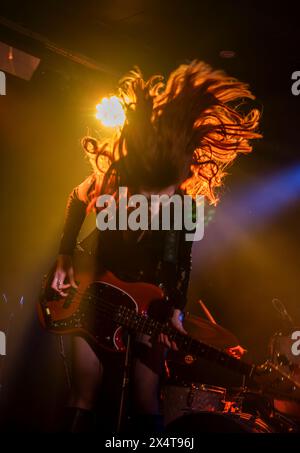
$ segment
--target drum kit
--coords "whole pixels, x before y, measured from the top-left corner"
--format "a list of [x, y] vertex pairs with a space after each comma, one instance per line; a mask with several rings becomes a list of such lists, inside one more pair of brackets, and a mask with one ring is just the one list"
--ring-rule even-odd
[[[166, 381], [162, 391], [162, 403], [167, 432], [195, 434], [200, 432], [253, 433], [285, 433], [300, 432], [300, 400], [274, 392], [269, 393], [258, 387], [250, 388], [243, 377], [238, 378], [232, 373], [225, 373], [223, 369], [211, 364], [203, 359], [199, 359], [179, 352], [171, 351], [168, 356], [166, 362]], [[300, 357], [291, 355], [291, 330], [287, 330], [274, 334], [270, 341], [268, 366], [282, 373], [283, 379], [287, 379], [298, 387], [300, 383]], [[220, 326], [211, 318], [207, 320], [187, 313], [183, 324], [189, 335], [198, 340], [227, 351], [239, 345], [239, 341], [232, 333]]]

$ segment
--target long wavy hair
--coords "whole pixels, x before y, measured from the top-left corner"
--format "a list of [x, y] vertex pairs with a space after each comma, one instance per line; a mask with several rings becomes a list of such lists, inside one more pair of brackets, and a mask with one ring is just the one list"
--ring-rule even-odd
[[251, 140], [262, 137], [258, 131], [260, 110], [251, 107], [251, 100], [255, 99], [247, 84], [229, 76], [220, 70], [214, 70], [206, 63], [196, 60], [188, 64], [180, 65], [165, 82], [162, 76], [156, 75], [145, 81], [139, 68], [135, 68], [120, 80], [118, 94], [126, 111], [126, 120], [124, 125], [111, 142], [101, 143], [92, 137], [83, 137], [82, 145], [89, 156], [95, 172], [100, 176], [92, 194], [95, 199], [100, 193], [113, 193], [119, 185], [152, 190], [161, 189], [174, 184], [181, 187], [191, 196], [204, 195], [211, 203], [216, 204], [218, 200], [218, 189], [221, 185], [227, 169], [241, 153], [250, 153], [252, 149]]

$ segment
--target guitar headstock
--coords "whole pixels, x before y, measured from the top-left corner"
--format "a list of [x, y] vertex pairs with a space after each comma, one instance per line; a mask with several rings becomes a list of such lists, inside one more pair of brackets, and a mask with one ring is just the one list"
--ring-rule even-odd
[[292, 375], [285, 372], [282, 368], [268, 360], [261, 365], [256, 366], [252, 377], [262, 392], [265, 394], [283, 398], [283, 399], [300, 400], [300, 387], [299, 383], [295, 382]]

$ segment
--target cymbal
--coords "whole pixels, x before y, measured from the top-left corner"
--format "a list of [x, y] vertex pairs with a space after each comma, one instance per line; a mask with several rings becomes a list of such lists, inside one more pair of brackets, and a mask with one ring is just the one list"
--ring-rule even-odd
[[199, 341], [203, 342], [220, 349], [224, 349], [236, 346], [239, 344], [239, 341], [231, 332], [217, 324], [212, 323], [201, 317], [196, 316], [191, 314], [187, 314], [183, 322], [183, 326], [190, 336]]

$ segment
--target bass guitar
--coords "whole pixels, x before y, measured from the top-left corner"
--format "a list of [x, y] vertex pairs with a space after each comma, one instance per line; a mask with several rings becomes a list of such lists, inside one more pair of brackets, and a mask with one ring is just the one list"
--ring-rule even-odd
[[162, 289], [152, 284], [141, 282], [130, 282], [121, 280], [109, 271], [95, 271], [95, 266], [92, 258], [84, 253], [76, 253], [73, 260], [78, 289], [70, 288], [66, 297], [62, 297], [51, 288], [54, 268], [45, 278], [37, 309], [39, 318], [43, 327], [54, 334], [75, 334], [85, 336], [99, 347], [112, 352], [124, 352], [125, 348], [124, 337], [124, 329], [130, 332], [147, 334], [154, 338], [163, 333], [176, 343], [179, 349], [185, 353], [212, 361], [243, 375], [258, 386], [258, 390], [267, 394], [280, 395], [286, 398], [300, 399], [300, 386], [293, 382], [287, 374], [283, 374], [278, 367], [269, 362], [259, 365], [250, 364], [234, 358], [227, 353], [210, 345], [183, 334], [173, 328], [167, 321], [171, 308], [164, 298]]

